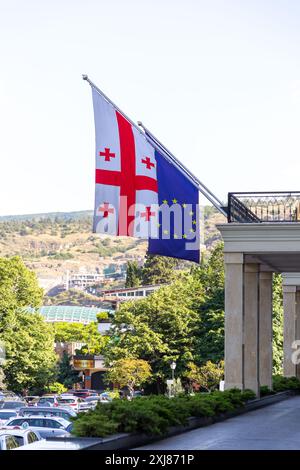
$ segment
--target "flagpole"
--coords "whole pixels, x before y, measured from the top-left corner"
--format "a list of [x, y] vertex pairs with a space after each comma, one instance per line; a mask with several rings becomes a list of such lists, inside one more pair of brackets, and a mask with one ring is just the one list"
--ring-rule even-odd
[[168, 155], [171, 160], [177, 165], [175, 166], [180, 166], [184, 172], [192, 178], [197, 185], [198, 189], [220, 212], [222, 212], [224, 216], [228, 216], [226, 212], [223, 208], [223, 204], [204, 184], [191, 172], [186, 168], [184, 164], [173, 155], [154, 135], [144, 126], [142, 122], [138, 121], [138, 125], [144, 129], [146, 136], [150, 138], [151, 143], [155, 143], [164, 153]]
[[[151, 140], [151, 144], [159, 151], [164, 153], [165, 158], [175, 165], [178, 170], [187, 178], [224, 216], [228, 216], [226, 212], [223, 208], [222, 202], [215, 197], [213, 193], [203, 184], [165, 147], [159, 140], [155, 138], [151, 132], [146, 129], [141, 122], [138, 122], [139, 125], [135, 124], [112, 100], [105, 95], [103, 91], [96, 86], [89, 78], [87, 74], [82, 75], [83, 80], [87, 81], [90, 85], [93, 88], [109, 103], [121, 114], [122, 114], [129, 123], [142, 135], [147, 139], [147, 133]], [[141, 126], [144, 131], [141, 130]]]

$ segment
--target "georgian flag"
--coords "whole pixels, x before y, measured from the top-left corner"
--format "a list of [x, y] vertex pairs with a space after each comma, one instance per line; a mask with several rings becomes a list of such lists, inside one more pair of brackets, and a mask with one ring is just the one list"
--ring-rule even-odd
[[116, 235], [130, 236], [146, 238], [150, 236], [157, 236], [158, 228], [158, 200], [157, 167], [154, 148], [138, 130], [101, 95], [92, 87], [95, 123], [96, 141], [96, 159], [94, 225], [94, 232]]

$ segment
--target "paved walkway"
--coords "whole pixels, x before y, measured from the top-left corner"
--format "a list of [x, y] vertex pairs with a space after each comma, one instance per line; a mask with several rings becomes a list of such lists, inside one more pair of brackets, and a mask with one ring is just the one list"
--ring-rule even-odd
[[138, 449], [169, 450], [276, 450], [300, 450], [300, 397], [297, 396], [267, 407], [257, 410], [229, 419], [225, 421], [184, 433], [174, 437], [168, 438], [140, 448]]

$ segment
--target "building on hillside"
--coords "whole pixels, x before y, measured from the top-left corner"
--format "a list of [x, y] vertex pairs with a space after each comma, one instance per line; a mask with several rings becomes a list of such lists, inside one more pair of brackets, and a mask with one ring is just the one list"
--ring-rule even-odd
[[66, 291], [72, 288], [82, 290], [86, 290], [87, 287], [96, 285], [101, 283], [104, 279], [104, 275], [98, 272], [88, 272], [82, 271], [75, 273], [71, 273], [67, 271], [64, 278], [64, 287]]
[[101, 297], [105, 300], [113, 299], [117, 299], [121, 301], [132, 300], [138, 300], [146, 297], [150, 295], [157, 290], [164, 286], [161, 284], [152, 285], [142, 286], [131, 288], [124, 288], [104, 290], [100, 292]]
[[[86, 324], [97, 321], [97, 314], [103, 312], [107, 312], [108, 314], [112, 314], [114, 310], [111, 308], [88, 307], [78, 306], [57, 306], [44, 306], [39, 308], [38, 311], [45, 319], [46, 322], [53, 323], [58, 322], [79, 323]], [[30, 312], [35, 312], [37, 310], [29, 309]]]

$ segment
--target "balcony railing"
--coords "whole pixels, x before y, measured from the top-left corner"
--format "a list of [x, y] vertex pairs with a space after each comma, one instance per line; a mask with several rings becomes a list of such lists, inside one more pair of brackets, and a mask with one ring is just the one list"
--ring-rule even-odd
[[255, 192], [251, 193], [237, 192], [237, 193], [228, 193], [228, 207], [227, 211], [228, 217], [228, 222], [253, 223], [257, 223], [270, 222], [274, 223], [293, 222], [300, 222], [300, 192]]

